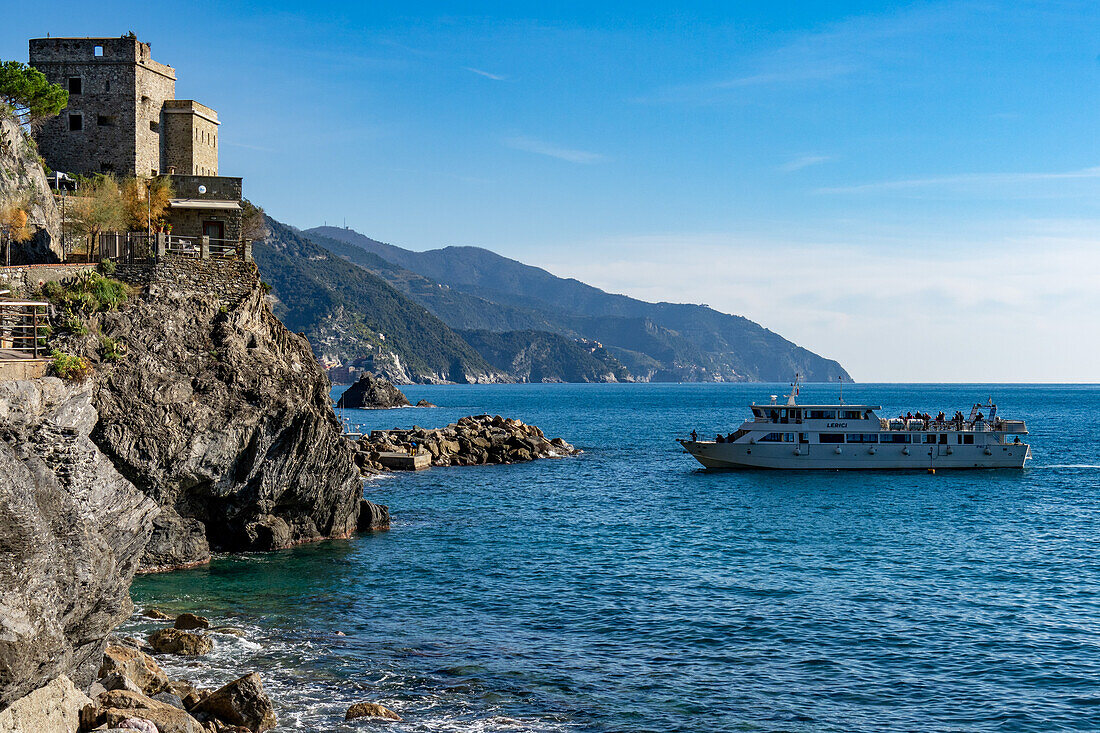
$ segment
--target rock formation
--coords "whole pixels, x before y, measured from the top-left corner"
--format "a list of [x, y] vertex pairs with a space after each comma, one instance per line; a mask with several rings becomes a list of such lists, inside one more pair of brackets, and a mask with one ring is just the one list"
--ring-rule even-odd
[[12, 245], [11, 258], [12, 264], [60, 262], [63, 256], [60, 239], [61, 227], [61, 218], [38, 157], [37, 150], [24, 134], [22, 128], [13, 120], [0, 113], [0, 176], [0, 207], [9, 202], [23, 204], [27, 206], [28, 220], [35, 231], [31, 241]]
[[76, 387], [52, 377], [38, 380], [0, 383], [0, 549], [0, 629], [0, 708], [65, 674], [79, 687], [87, 688], [100, 668], [106, 635], [132, 611], [129, 585], [150, 532], [157, 507], [118, 472], [88, 437], [97, 419], [90, 386]]
[[384, 409], [410, 406], [410, 402], [403, 393], [384, 377], [374, 375], [368, 372], [364, 372], [357, 381], [348, 388], [340, 397], [337, 405], [342, 408], [359, 409]]
[[432, 466], [497, 464], [523, 462], [543, 458], [560, 457], [582, 453], [561, 438], [547, 439], [541, 429], [514, 419], [499, 416], [482, 415], [465, 417], [454, 423], [438, 429], [414, 428], [410, 430], [373, 431], [356, 442], [356, 462], [366, 474], [384, 470], [380, 453], [426, 451], [432, 455]]
[[252, 262], [191, 260], [158, 265], [147, 288], [117, 311], [96, 314], [85, 336], [69, 335], [62, 349], [98, 360], [103, 337], [126, 345], [125, 357], [96, 364], [95, 403], [101, 417], [92, 437], [125, 476], [162, 507], [142, 566], [148, 570], [206, 563], [212, 549], [223, 551], [268, 550], [322, 538], [346, 536], [355, 530], [362, 488], [351, 450], [328, 401], [329, 384], [304, 338], [290, 333], [269, 310]]

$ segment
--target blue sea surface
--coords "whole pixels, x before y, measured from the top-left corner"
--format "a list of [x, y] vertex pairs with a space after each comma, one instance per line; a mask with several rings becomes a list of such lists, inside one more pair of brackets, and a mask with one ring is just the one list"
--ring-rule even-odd
[[[884, 417], [911, 410], [952, 413], [993, 396], [1003, 417], [1027, 420], [1034, 459], [1025, 470], [909, 472], [706, 472], [672, 440], [694, 428], [704, 435], [733, 431], [746, 416], [748, 403], [783, 394], [786, 385], [735, 384], [411, 386], [405, 392], [440, 408], [338, 412], [369, 428], [441, 426], [465, 415], [487, 413], [520, 418], [585, 449], [582, 456], [506, 466], [440, 468], [365, 482], [366, 497], [391, 507], [391, 530], [269, 554], [217, 558], [209, 567], [139, 578], [132, 589], [136, 605], [198, 611], [245, 631], [244, 639], [219, 633], [211, 661], [169, 660], [170, 673], [213, 685], [258, 668], [279, 709], [280, 730], [495, 731], [1014, 731], [1100, 730], [1100, 428], [1100, 386], [934, 385], [845, 385], [846, 402], [882, 405]], [[404, 723], [343, 722], [344, 709], [357, 700], [379, 701], [403, 715]], [[837, 386], [808, 385], [800, 401], [832, 401]], [[148, 632], [153, 622], [134, 620], [124, 632]]]

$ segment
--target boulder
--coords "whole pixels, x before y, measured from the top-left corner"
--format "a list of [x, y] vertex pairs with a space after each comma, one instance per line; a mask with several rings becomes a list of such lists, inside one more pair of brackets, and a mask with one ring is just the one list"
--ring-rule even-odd
[[92, 700], [74, 686], [67, 676], [61, 675], [47, 684], [16, 700], [0, 713], [0, 733], [69, 733], [78, 730], [82, 707], [92, 704]]
[[213, 641], [205, 636], [172, 628], [159, 630], [148, 637], [149, 643], [156, 652], [187, 656], [202, 656], [213, 650]]
[[142, 616], [157, 620], [174, 620], [174, 617], [156, 608], [148, 607], [142, 611]]
[[340, 397], [337, 404], [341, 408], [364, 409], [384, 409], [409, 406], [409, 402], [405, 395], [390, 382], [383, 377], [364, 372], [357, 381], [348, 388]]
[[434, 408], [438, 406], [426, 400], [422, 399], [416, 403], [416, 407], [425, 407]]
[[89, 693], [94, 697], [107, 691], [120, 689], [135, 692], [142, 692], [141, 688], [134, 682], [123, 674], [117, 672], [113, 672], [101, 678], [90, 687]]
[[207, 618], [190, 613], [183, 613], [177, 617], [174, 624], [174, 628], [182, 630], [207, 629], [211, 626]]
[[152, 699], [171, 705], [180, 709], [186, 709], [183, 699], [175, 693], [165, 691], [152, 696]]
[[360, 718], [378, 718], [395, 721], [402, 721], [402, 718], [395, 712], [377, 703], [369, 702], [359, 702], [350, 706], [346, 712], [344, 721], [348, 721]]
[[261, 678], [257, 673], [251, 673], [228, 684], [209, 694], [191, 710], [195, 713], [204, 713], [225, 722], [246, 727], [254, 733], [267, 730], [277, 725], [274, 709], [263, 689]]
[[107, 684], [104, 679], [113, 675], [120, 675], [133, 682], [140, 691], [148, 695], [153, 695], [164, 690], [168, 689], [169, 681], [166, 674], [152, 657], [136, 649], [122, 646], [110, 645], [105, 649], [102, 663], [99, 670], [100, 681], [107, 690], [118, 689]]
[[87, 689], [95, 680], [108, 634], [133, 612], [128, 588], [150, 532], [157, 505], [135, 489], [88, 437], [100, 419], [92, 403], [92, 383], [80, 385], [51, 378], [0, 382], [0, 607], [0, 709], [63, 675], [80, 689]]
[[361, 500], [360, 504], [359, 523], [358, 527], [359, 531], [368, 531], [384, 529], [388, 529], [390, 525], [390, 518], [388, 508], [383, 505], [378, 505], [366, 500]]
[[202, 723], [187, 712], [172, 705], [155, 700], [142, 694], [123, 690], [116, 690], [103, 693], [97, 700], [98, 708], [97, 720], [102, 720], [110, 727], [119, 727], [128, 719], [143, 719], [154, 723], [158, 733], [208, 733]]

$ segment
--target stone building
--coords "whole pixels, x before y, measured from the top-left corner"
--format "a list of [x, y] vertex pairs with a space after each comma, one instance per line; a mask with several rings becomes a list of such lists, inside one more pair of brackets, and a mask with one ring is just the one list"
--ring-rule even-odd
[[188, 237], [208, 236], [229, 241], [239, 239], [241, 215], [241, 178], [219, 178], [218, 151], [219, 120], [216, 111], [193, 100], [175, 100], [175, 69], [152, 60], [150, 46], [131, 35], [114, 38], [37, 38], [29, 41], [29, 62], [51, 81], [69, 90], [69, 105], [56, 117], [47, 121], [34, 133], [40, 153], [51, 170], [80, 174], [111, 173], [122, 177], [171, 175], [174, 192], [170, 215], [173, 235]]

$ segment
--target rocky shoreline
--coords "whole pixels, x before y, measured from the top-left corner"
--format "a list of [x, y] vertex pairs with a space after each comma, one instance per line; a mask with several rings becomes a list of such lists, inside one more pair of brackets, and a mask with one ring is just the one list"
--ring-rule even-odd
[[[0, 714], [0, 731], [12, 730], [33, 731], [144, 731], [148, 733], [258, 733], [277, 727], [276, 706], [265, 691], [261, 675], [252, 670], [215, 689], [204, 687], [185, 679], [171, 679], [161, 664], [178, 658], [199, 662], [227, 640], [247, 636], [245, 630], [230, 626], [213, 626], [208, 618], [188, 612], [173, 616], [155, 608], [147, 608], [140, 614], [143, 620], [164, 624], [143, 639], [135, 636], [109, 637], [94, 683], [85, 695], [64, 675], [16, 702]], [[347, 707], [344, 721], [365, 718], [400, 722], [401, 716], [375, 701], [358, 701]]]
[[540, 428], [515, 419], [484, 414], [465, 417], [442, 428], [431, 429], [415, 426], [411, 429], [377, 430], [354, 440], [355, 460], [364, 476], [391, 470], [384, 461], [386, 454], [431, 455], [430, 465], [437, 467], [519, 463], [548, 458], [559, 458], [583, 452], [560, 438], [548, 439]]

